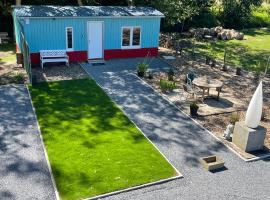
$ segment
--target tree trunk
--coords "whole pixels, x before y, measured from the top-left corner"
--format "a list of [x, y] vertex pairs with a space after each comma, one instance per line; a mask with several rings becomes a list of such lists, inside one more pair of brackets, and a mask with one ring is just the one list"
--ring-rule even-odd
[[16, 6], [20, 6], [21, 4], [21, 0], [16, 0]]
[[82, 0], [77, 0], [77, 2], [79, 6], [83, 6]]

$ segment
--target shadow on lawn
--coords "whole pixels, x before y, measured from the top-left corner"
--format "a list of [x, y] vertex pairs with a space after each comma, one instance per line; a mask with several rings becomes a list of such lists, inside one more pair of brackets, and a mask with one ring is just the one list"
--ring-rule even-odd
[[[67, 134], [67, 137], [74, 138], [78, 137], [85, 141], [81, 144], [88, 148], [94, 148], [98, 145], [101, 145], [105, 143], [109, 143], [111, 141], [96, 140], [94, 137], [90, 142], [86, 135], [80, 133], [86, 131], [92, 135], [103, 133], [105, 131], [123, 130], [124, 133], [128, 128], [129, 130], [131, 124], [128, 118], [119, 110], [105, 93], [98, 87], [96, 87], [96, 83], [92, 80], [86, 79], [80, 79], [78, 80], [72, 80], [73, 85], [69, 83], [72, 81], [61, 81], [50, 83], [46, 82], [40, 83], [32, 87], [31, 92], [33, 100], [38, 108], [36, 112], [38, 116], [42, 116], [40, 119], [40, 123], [44, 140], [48, 136], [50, 140], [54, 140], [54, 134], [51, 134], [51, 130], [56, 130], [60, 133]], [[128, 131], [131, 137], [135, 143], [139, 142], [143, 137], [137, 134], [136, 132]], [[93, 118], [93, 121], [84, 121], [88, 119]], [[45, 128], [50, 126], [50, 129]], [[74, 127], [77, 123], [78, 126]]]

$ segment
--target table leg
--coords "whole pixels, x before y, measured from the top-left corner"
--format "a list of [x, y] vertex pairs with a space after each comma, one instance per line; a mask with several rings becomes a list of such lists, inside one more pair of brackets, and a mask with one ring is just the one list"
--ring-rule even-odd
[[210, 88], [208, 88], [207, 91], [208, 96], [209, 96], [209, 92]]
[[203, 88], [202, 101], [204, 101], [205, 92], [205, 88]]
[[220, 93], [221, 89], [219, 88], [216, 90], [218, 91], [217, 100], [219, 100]]

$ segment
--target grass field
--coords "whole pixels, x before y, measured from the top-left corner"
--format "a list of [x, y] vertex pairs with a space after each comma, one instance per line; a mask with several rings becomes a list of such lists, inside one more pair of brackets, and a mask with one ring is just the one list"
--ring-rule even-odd
[[267, 61], [270, 55], [270, 30], [254, 29], [248, 29], [243, 31], [245, 34], [245, 39], [241, 41], [237, 40], [223, 41], [219, 40], [211, 42], [198, 42], [196, 48], [196, 53], [200, 53], [202, 55], [208, 55], [215, 58], [219, 60], [223, 60], [225, 47], [227, 50], [227, 60], [230, 64], [240, 66], [247, 70], [256, 71], [264, 71], [267, 63]]
[[175, 170], [124, 114], [96, 84], [93, 80], [86, 79], [77, 80], [43, 83], [38, 84], [30, 88], [32, 100], [35, 108], [44, 141], [58, 190], [62, 199], [69, 200], [91, 197], [101, 194], [166, 178], [172, 177], [176, 175]]
[[1, 44], [0, 47], [0, 62], [15, 62], [16, 60], [16, 55], [15, 50], [16, 48], [14, 43], [9, 43], [5, 44]]

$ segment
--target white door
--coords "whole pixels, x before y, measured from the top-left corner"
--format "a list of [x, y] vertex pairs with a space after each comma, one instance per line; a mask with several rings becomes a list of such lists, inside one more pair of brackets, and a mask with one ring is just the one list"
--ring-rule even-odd
[[88, 24], [87, 28], [88, 30], [88, 59], [102, 59], [103, 57], [103, 22], [97, 21], [89, 21]]

